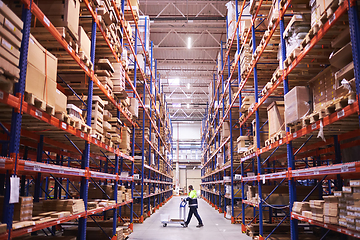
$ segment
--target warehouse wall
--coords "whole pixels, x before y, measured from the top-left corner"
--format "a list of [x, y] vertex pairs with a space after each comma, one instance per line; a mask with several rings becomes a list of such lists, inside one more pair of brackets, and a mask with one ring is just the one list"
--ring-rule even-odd
[[200, 190], [201, 176], [201, 170], [199, 169], [194, 169], [196, 170], [190, 169], [180, 169], [180, 187], [182, 188], [186, 187], [186, 191], [189, 185], [193, 185], [195, 190]]
[[201, 137], [201, 123], [190, 123], [192, 124], [186, 123], [182, 123], [184, 124], [178, 123], [180, 124], [177, 123], [173, 124], [173, 137], [174, 141], [176, 141], [178, 137], [178, 132], [177, 128], [179, 127], [179, 139], [180, 141], [185, 140], [199, 140]]

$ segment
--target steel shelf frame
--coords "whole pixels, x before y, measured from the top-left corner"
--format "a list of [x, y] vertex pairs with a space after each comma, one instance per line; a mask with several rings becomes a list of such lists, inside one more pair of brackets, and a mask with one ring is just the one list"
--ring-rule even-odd
[[[222, 107], [223, 112], [222, 119], [219, 118], [220, 104], [225, 102], [223, 73], [226, 62], [221, 54], [221, 69], [216, 82], [212, 100], [208, 104], [207, 115], [202, 122], [203, 133], [202, 138], [203, 162], [202, 169], [202, 186], [220, 186], [230, 182], [232, 184], [231, 193], [232, 208], [234, 205], [233, 176], [240, 167], [241, 171], [242, 211], [242, 232], [245, 232], [245, 205], [250, 205], [258, 209], [259, 227], [259, 239], [265, 239], [263, 232], [263, 201], [255, 204], [245, 200], [244, 184], [254, 182], [258, 184], [259, 196], [262, 196], [261, 191], [262, 181], [274, 182], [288, 180], [290, 203], [289, 207], [291, 215], [290, 222], [290, 232], [292, 240], [298, 239], [297, 228], [298, 220], [305, 221], [318, 226], [352, 236], [359, 237], [359, 232], [344, 229], [340, 227], [322, 223], [307, 219], [291, 212], [292, 205], [296, 198], [296, 181], [314, 179], [320, 183], [324, 180], [336, 179], [338, 184], [342, 184], [341, 178], [354, 178], [360, 170], [358, 162], [342, 163], [340, 149], [351, 147], [359, 145], [359, 141], [355, 140], [341, 144], [338, 139], [349, 139], [358, 135], [358, 130], [337, 136], [323, 144], [321, 142], [310, 147], [303, 147], [312, 136], [297, 149], [293, 149], [292, 142], [300, 138], [331, 124], [357, 114], [360, 122], [359, 108], [360, 86], [359, 60], [360, 48], [360, 29], [357, 2], [350, 0], [340, 1], [339, 6], [310, 41], [295, 58], [286, 69], [281, 61], [284, 70], [282, 74], [262, 98], [258, 98], [257, 79], [257, 65], [260, 58], [275, 31], [279, 26], [282, 59], [286, 60], [286, 51], [283, 33], [285, 28], [284, 17], [287, 10], [297, 0], [279, 1], [279, 15], [265, 38], [265, 43], [250, 64], [250, 70], [242, 80], [240, 74], [240, 48], [241, 43], [245, 44], [251, 33], [254, 54], [256, 47], [255, 41], [255, 28], [254, 23], [262, 3], [261, 0], [257, 2], [258, 6], [254, 14], [248, 31], [245, 36], [245, 40], [240, 38], [238, 28], [245, 3], [244, 0], [239, 14], [238, 4], [236, 0], [236, 27], [238, 56], [234, 61], [236, 66], [230, 71], [230, 61], [228, 61], [229, 73], [225, 89], [229, 90], [229, 105], [225, 112]], [[356, 85], [356, 101], [340, 110], [333, 113], [318, 121], [293, 133], [286, 127], [287, 136], [261, 149], [259, 133], [261, 129], [259, 119], [259, 108], [282, 82], [284, 86], [284, 95], [289, 91], [287, 77], [309, 52], [346, 11], [348, 16]], [[230, 136], [217, 145], [220, 128], [225, 121], [231, 120], [232, 109], [238, 97], [241, 107], [241, 94], [252, 73], [254, 77], [255, 93], [255, 106], [244, 118], [239, 110], [239, 126], [240, 136], [244, 136], [243, 127], [251, 115], [255, 114], [256, 123], [255, 127], [257, 143], [254, 153], [242, 158], [236, 170], [234, 171], [233, 148], [228, 155], [229, 164], [215, 170], [213, 166], [217, 163], [217, 155], [230, 139], [230, 148], [232, 148], [232, 124], [230, 124]], [[306, 165], [304, 169], [297, 169], [295, 163], [299, 159], [307, 158], [311, 156], [334, 153], [333, 160], [330, 164], [328, 158], [319, 157], [320, 165], [312, 167]], [[219, 196], [219, 207], [221, 193], [215, 187], [215, 192], [202, 188], [202, 193], [205, 200], [217, 209], [217, 204], [213, 196]], [[235, 71], [238, 66], [238, 81], [239, 89], [231, 99], [231, 79]], [[287, 160], [287, 166], [286, 171], [275, 170], [275, 162], [280, 157]], [[250, 165], [257, 166], [256, 175], [252, 177], [246, 177], [246, 170]], [[286, 145], [286, 154], [272, 157], [273, 153], [282, 145]], [[231, 169], [230, 181], [221, 179], [221, 173]], [[260, 156], [270, 150], [274, 150], [263, 162]], [[225, 58], [226, 59], [233, 43], [235, 33], [234, 31]], [[318, 150], [319, 145], [325, 145], [331, 143], [333, 147]], [[273, 169], [275, 173], [271, 173], [270, 157], [274, 165]], [[206, 174], [205, 168], [211, 168], [213, 172]], [[211, 154], [207, 154], [213, 146], [215, 147]], [[252, 161], [244, 168], [245, 162]], [[209, 130], [214, 125], [214, 132]], [[323, 165], [321, 161], [328, 164]], [[284, 221], [285, 217], [279, 224]], [[222, 86], [222, 90], [218, 87]]]
[[[35, 15], [46, 28], [81, 68], [89, 78], [88, 99], [87, 107], [92, 106], [93, 82], [118, 109], [118, 119], [122, 113], [126, 119], [126, 123], [130, 124], [134, 130], [136, 125], [122, 109], [118, 103], [108, 94], [104, 87], [94, 75], [94, 70], [89, 68], [83, 63], [70, 46], [60, 35], [52, 24], [36, 5], [30, 0], [23, 0], [24, 5], [23, 16], [24, 27], [20, 61], [20, 79], [15, 88], [17, 93], [13, 95], [0, 91], [0, 101], [13, 108], [12, 121], [10, 135], [10, 158], [1, 158], [0, 169], [6, 172], [6, 179], [4, 213], [4, 219], [7, 224], [8, 233], [0, 238], [8, 238], [23, 235], [25, 230], [15, 231], [11, 230], [12, 226], [13, 204], [9, 204], [10, 174], [15, 178], [17, 173], [30, 174], [35, 174], [36, 178], [35, 197], [35, 202], [41, 194], [40, 185], [40, 178], [46, 176], [46, 185], [49, 174], [56, 182], [56, 187], [54, 191], [55, 198], [61, 198], [61, 190], [66, 191], [66, 198], [70, 196], [68, 192], [70, 179], [82, 179], [80, 194], [87, 208], [87, 196], [89, 179], [94, 179], [115, 181], [115, 201], [117, 201], [117, 187], [118, 181], [131, 181], [133, 194], [133, 177], [124, 177], [119, 176], [119, 157], [122, 164], [124, 159], [131, 160], [131, 176], [134, 172], [134, 151], [131, 157], [120, 152], [118, 148], [113, 148], [64, 123], [44, 112], [29, 105], [23, 101], [27, 61], [27, 48], [30, 32], [31, 14]], [[38, 162], [35, 166], [32, 161], [20, 160], [19, 156], [20, 136], [26, 134], [35, 140], [39, 137], [21, 130], [21, 119], [24, 112], [39, 120], [47, 123], [86, 141], [83, 154], [69, 138], [68, 139], [75, 148], [82, 156], [81, 164], [82, 170], [70, 167], [72, 159], [68, 158], [68, 167], [63, 167], [63, 155], [70, 157], [71, 153], [56, 150], [58, 153], [56, 163], [61, 165], [53, 165], [48, 162], [42, 164], [43, 146], [45, 142], [55, 145], [59, 143], [40, 136], [38, 147]], [[120, 206], [131, 204], [131, 213], [133, 208], [131, 200], [124, 203], [116, 204], [109, 207], [88, 211], [84, 213], [55, 221], [47, 224], [42, 224], [26, 229], [27, 232], [35, 231], [77, 218], [79, 218], [79, 239], [86, 239], [86, 220], [88, 216], [112, 209], [117, 217], [117, 210]], [[103, 172], [91, 171], [89, 161], [91, 157], [90, 150], [90, 143], [115, 154], [115, 164], [104, 154], [106, 158]], [[94, 63], [95, 55], [96, 28], [98, 28], [115, 58], [119, 62], [118, 58], [98, 20], [96, 10], [92, 9], [88, 1], [84, 1], [93, 18], [91, 42], [91, 62]], [[158, 171], [157, 181], [151, 179], [151, 183], [160, 185], [171, 184], [167, 174], [163, 175]], [[160, 152], [160, 138], [166, 149], [167, 145], [159, 134], [160, 124], [164, 124], [158, 116], [158, 129], [154, 128], [159, 136], [159, 143], [156, 151], [159, 158]], [[68, 178], [66, 188], [62, 187], [58, 178]], [[87, 117], [87, 125], [91, 125], [91, 107], [89, 107]], [[169, 199], [164, 194], [173, 190], [161, 191], [163, 203]], [[113, 174], [108, 174], [110, 161], [113, 166]], [[130, 84], [134, 91], [134, 95], [140, 99], [136, 91], [136, 79], [135, 88]], [[116, 224], [116, 216], [113, 223], [113, 234], [115, 234]], [[167, 165], [167, 169], [171, 168], [165, 157], [161, 156]], [[132, 229], [132, 213], [129, 227]], [[69, 149], [68, 145], [63, 145], [64, 149]], [[134, 150], [136, 141], [132, 141]], [[6, 148], [2, 147], [5, 156]], [[27, 156], [27, 149], [23, 156]], [[149, 167], [149, 171], [156, 171]], [[149, 120], [154, 124], [151, 120], [151, 111]], [[121, 4], [124, 8], [124, 0]], [[123, 25], [123, 19], [119, 19]], [[126, 76], [128, 82], [130, 77]], [[157, 115], [159, 116], [158, 110], [156, 110]], [[150, 147], [155, 148], [150, 143]], [[70, 148], [72, 152], [76, 151]], [[52, 162], [53, 160], [47, 155]]]

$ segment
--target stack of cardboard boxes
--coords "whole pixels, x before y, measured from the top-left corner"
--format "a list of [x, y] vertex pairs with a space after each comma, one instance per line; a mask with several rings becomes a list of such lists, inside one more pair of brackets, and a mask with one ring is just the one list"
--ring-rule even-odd
[[20, 53], [19, 49], [21, 44], [23, 23], [7, 6], [0, 1], [0, 71], [0, 85], [1, 89], [7, 92], [12, 93], [14, 80], [17, 81], [20, 76], [19, 63]]
[[42, 208], [41, 208], [43, 212], [53, 212], [50, 214], [57, 212], [68, 212], [71, 214], [75, 214], [80, 213], [85, 211], [85, 208], [84, 203], [82, 199], [63, 199], [61, 200], [52, 200], [42, 201]]
[[324, 205], [323, 207], [324, 223], [334, 224], [338, 224], [338, 217], [339, 213], [338, 202], [338, 197], [334, 196], [324, 196]]
[[325, 201], [323, 200], [311, 200], [309, 201], [312, 214], [312, 219], [317, 220], [315, 221], [323, 222], [324, 218], [323, 213], [324, 213], [323, 208], [324, 210], [324, 205]]
[[14, 204], [14, 213], [13, 220], [16, 221], [28, 221], [32, 220], [33, 206], [33, 197], [29, 196], [31, 197], [20, 197], [18, 203]]
[[[29, 196], [30, 197], [22, 197], [22, 195], [19, 199], [19, 202], [14, 204], [14, 211], [13, 220], [22, 222], [23, 221], [30, 221], [32, 220], [33, 210], [33, 197]], [[2, 196], [0, 196], [0, 205], [3, 206], [4, 201], [4, 197]], [[3, 210], [1, 207], [0, 212], [0, 216], [1, 218], [3, 214]]]
[[130, 140], [131, 132], [129, 128], [127, 127], [122, 127], [121, 130], [121, 143], [119, 145], [120, 152], [121, 151], [125, 153], [129, 152], [131, 150], [130, 145]]
[[341, 191], [334, 191], [334, 195], [324, 196], [324, 200], [311, 200], [308, 202], [294, 202], [293, 212], [304, 216], [311, 219], [328, 224], [339, 225], [346, 228], [353, 230], [360, 231], [360, 180], [350, 180], [349, 186], [344, 186]]

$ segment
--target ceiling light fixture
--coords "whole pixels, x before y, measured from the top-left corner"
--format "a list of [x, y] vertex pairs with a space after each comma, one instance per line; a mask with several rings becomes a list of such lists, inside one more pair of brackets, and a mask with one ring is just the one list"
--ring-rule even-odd
[[187, 104], [187, 108], [190, 108], [190, 104], [188, 102]]
[[187, 89], [190, 89], [190, 83], [187, 83]]
[[187, 48], [190, 49], [191, 47], [191, 37], [188, 37], [187, 42]]

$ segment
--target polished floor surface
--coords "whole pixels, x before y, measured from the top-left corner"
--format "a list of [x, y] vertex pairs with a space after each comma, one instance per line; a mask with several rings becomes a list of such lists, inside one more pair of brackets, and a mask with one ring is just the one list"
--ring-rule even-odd
[[188, 227], [189, 228], [184, 228], [179, 224], [169, 224], [165, 228], [161, 222], [161, 214], [169, 214], [171, 218], [178, 218], [179, 212], [180, 197], [173, 197], [170, 201], [154, 213], [151, 217], [146, 219], [143, 224], [134, 224], [134, 232], [129, 237], [130, 240], [194, 240], [230, 240], [234, 239], [245, 240], [250, 240], [251, 238], [241, 233], [240, 224], [231, 224], [229, 220], [225, 219], [223, 215], [214, 210], [210, 205], [200, 198], [198, 211], [204, 223], [204, 227], [196, 229], [197, 221], [194, 215]]

